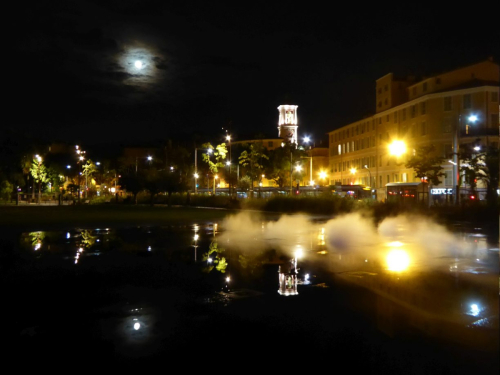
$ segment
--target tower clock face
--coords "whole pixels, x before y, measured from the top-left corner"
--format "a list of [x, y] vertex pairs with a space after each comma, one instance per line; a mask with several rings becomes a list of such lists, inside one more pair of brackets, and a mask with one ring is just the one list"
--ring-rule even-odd
[[294, 134], [293, 130], [287, 130], [287, 137], [291, 138], [295, 135]]

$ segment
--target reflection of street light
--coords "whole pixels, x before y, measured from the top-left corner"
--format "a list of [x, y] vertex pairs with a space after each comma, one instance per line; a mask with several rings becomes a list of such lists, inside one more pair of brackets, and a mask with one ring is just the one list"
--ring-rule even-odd
[[216, 189], [216, 179], [218, 179], [218, 175], [214, 175], [214, 180], [213, 191], [215, 197]]

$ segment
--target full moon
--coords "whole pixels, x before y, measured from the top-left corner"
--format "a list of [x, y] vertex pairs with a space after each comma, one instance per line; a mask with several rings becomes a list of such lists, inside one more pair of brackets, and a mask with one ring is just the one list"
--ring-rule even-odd
[[134, 62], [134, 64], [137, 69], [141, 69], [143, 66], [143, 65], [142, 61], [138, 60]]

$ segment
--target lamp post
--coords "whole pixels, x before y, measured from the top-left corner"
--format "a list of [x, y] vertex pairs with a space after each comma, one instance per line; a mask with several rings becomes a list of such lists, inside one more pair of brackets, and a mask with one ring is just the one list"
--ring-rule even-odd
[[[195, 147], [195, 171], [194, 175], [195, 179], [195, 193], [197, 193], [197, 180], [199, 177], [198, 171], [197, 168], [197, 150], [203, 148], [199, 148]], [[205, 150], [207, 150], [207, 154], [211, 154], [213, 149], [209, 148]], [[208, 173], [207, 175], [207, 194], [209, 188]]]
[[227, 142], [228, 140], [229, 146], [229, 159], [227, 163], [226, 164], [228, 165], [229, 169], [229, 194], [230, 198], [232, 198], [231, 179], [231, 164], [232, 160], [231, 155], [231, 136], [228, 134], [226, 137]]
[[138, 159], [141, 158], [147, 158], [148, 161], [152, 161], [152, 156], [149, 156], [145, 157], [136, 157], [135, 160], [135, 171], [137, 176], [138, 168]]
[[371, 180], [372, 182], [371, 177], [371, 173], [367, 165], [364, 165], [364, 168], [367, 169], [367, 170], [369, 174], [369, 184], [368, 184], [371, 188]]
[[354, 180], [356, 172], [357, 171], [356, 168], [354, 168], [354, 167], [350, 169], [350, 172], [353, 176], [353, 183], [351, 184], [354, 184], [355, 180]]
[[40, 204], [41, 198], [41, 184], [40, 171], [42, 162], [42, 158], [39, 154], [35, 155], [35, 156], [38, 162], [38, 167], [37, 171], [38, 179], [38, 194], [37, 203]]
[[[462, 116], [460, 113], [458, 123], [455, 127], [455, 130], [453, 140], [453, 171], [455, 187], [455, 201], [458, 206], [460, 202], [460, 169], [459, 146], [459, 142], [461, 127], [461, 120]], [[467, 118], [471, 123], [475, 123], [479, 118], [475, 115], [471, 115]], [[470, 133], [469, 132], [469, 124], [466, 124], [466, 134]]]
[[327, 177], [327, 173], [325, 171], [321, 171], [319, 174], [320, 181], [321, 180], [325, 180]]

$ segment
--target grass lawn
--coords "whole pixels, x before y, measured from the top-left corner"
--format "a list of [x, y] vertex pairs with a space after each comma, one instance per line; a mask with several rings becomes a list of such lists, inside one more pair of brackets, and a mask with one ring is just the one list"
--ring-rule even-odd
[[196, 221], [203, 222], [221, 219], [234, 212], [230, 210], [183, 207], [146, 206], [112, 205], [96, 205], [94, 206], [8, 206], [0, 207], [0, 226], [4, 229], [9, 227], [36, 230], [52, 229], [70, 227], [85, 227], [92, 228], [100, 226], [105, 226], [109, 227], [120, 226], [155, 225], [176, 224]]

